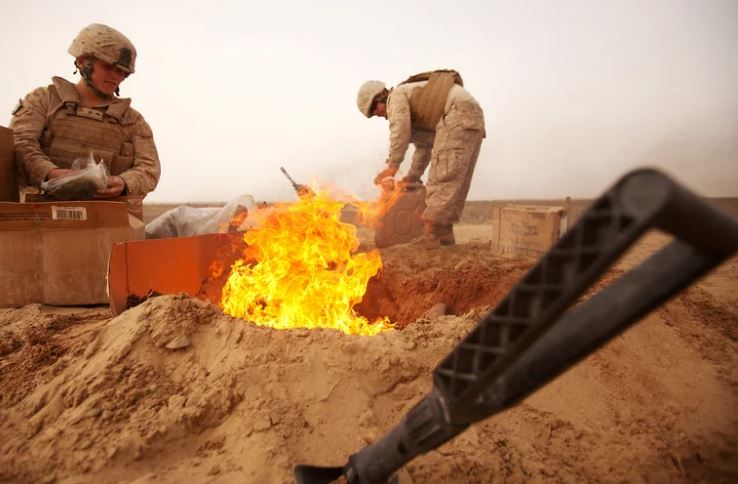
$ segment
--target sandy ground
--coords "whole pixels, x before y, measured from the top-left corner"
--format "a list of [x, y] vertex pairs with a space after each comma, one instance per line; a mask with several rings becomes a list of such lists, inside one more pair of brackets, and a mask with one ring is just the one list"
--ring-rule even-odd
[[[217, 307], [179, 295], [155, 298], [112, 319], [108, 307], [56, 308], [38, 305], [0, 310], [0, 482], [291, 482], [294, 464], [341, 465], [353, 453], [388, 430], [431, 388], [432, 369], [534, 263], [525, 259], [506, 259], [490, 255], [489, 202], [470, 203], [457, 230], [458, 246], [428, 252], [403, 245], [383, 250], [384, 271], [370, 286], [361, 314], [390, 316], [401, 329], [370, 338], [324, 330], [274, 331], [225, 316]], [[513, 409], [475, 425], [454, 440], [412, 462], [402, 471], [401, 482], [737, 482], [738, 470], [738, 258], [734, 258]], [[601, 287], [668, 241], [667, 236], [651, 233], [598, 283]], [[449, 305], [450, 315], [425, 318], [424, 313], [439, 301]], [[738, 200], [717, 201], [738, 216]], [[147, 206], [147, 219], [168, 207]], [[371, 246], [371, 232], [359, 231], [364, 246]]]

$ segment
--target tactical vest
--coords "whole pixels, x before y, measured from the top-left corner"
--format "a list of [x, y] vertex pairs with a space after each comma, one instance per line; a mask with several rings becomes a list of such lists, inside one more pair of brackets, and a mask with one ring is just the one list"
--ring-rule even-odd
[[111, 175], [118, 175], [131, 167], [134, 159], [134, 148], [129, 136], [122, 125], [134, 122], [126, 115], [131, 101], [125, 99], [101, 108], [86, 108], [78, 105], [78, 95], [73, 85], [62, 79], [54, 78], [54, 86], [61, 101], [59, 105], [50, 107], [45, 128], [41, 136], [40, 144], [42, 150], [54, 164], [61, 168], [70, 168], [75, 159], [82, 158], [86, 160], [91, 151], [97, 161], [103, 160]]
[[433, 131], [443, 115], [448, 95], [454, 84], [463, 85], [463, 81], [459, 73], [454, 70], [436, 70], [418, 74], [411, 76], [400, 84], [404, 84], [413, 82], [428, 81], [425, 85], [414, 89], [410, 99], [411, 121], [414, 129]]

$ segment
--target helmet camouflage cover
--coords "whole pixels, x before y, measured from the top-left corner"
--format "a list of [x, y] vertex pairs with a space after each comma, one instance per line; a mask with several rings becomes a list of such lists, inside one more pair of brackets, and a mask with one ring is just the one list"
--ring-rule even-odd
[[386, 86], [383, 82], [375, 80], [370, 80], [362, 84], [358, 92], [356, 101], [359, 111], [367, 117], [371, 117], [371, 106], [375, 97], [385, 90]]
[[136, 50], [131, 41], [120, 32], [106, 25], [100, 24], [91, 24], [81, 30], [68, 49], [68, 53], [76, 58], [89, 55], [115, 66], [130, 74], [135, 71]]

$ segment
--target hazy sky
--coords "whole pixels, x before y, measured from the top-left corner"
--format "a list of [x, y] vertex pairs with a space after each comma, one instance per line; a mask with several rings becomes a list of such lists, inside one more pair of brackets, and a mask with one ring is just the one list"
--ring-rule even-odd
[[0, 81], [0, 124], [7, 125], [16, 100], [56, 75], [75, 80], [72, 58], [65, 52], [80, 28], [92, 22], [107, 23], [127, 35], [138, 48], [137, 72], [122, 84], [121, 91], [152, 125], [162, 164], [162, 181], [146, 201], [224, 201], [246, 192], [261, 200], [292, 198], [291, 187], [278, 169], [281, 164], [299, 181], [326, 180], [365, 199], [378, 195], [370, 180], [384, 166], [388, 133], [385, 119], [364, 119], [355, 106], [356, 93], [363, 80], [378, 79], [393, 85], [415, 72], [438, 68], [456, 68], [486, 113], [487, 132], [468, 199], [575, 197], [596, 196], [629, 168], [644, 165], [659, 166], [696, 191], [709, 196], [738, 196], [738, 0], [592, 0], [458, 1], [327, 1], [256, 2], [244, 1], [76, 1], [0, 0], [0, 36], [4, 69]]

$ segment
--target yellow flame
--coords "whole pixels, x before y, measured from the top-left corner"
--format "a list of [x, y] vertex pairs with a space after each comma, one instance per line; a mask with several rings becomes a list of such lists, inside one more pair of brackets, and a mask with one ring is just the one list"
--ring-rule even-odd
[[221, 305], [227, 314], [278, 329], [305, 328], [333, 328], [349, 334], [372, 335], [394, 327], [386, 317], [373, 322], [355, 313], [353, 307], [363, 299], [369, 279], [382, 268], [379, 252], [356, 253], [359, 245], [355, 226], [340, 222], [340, 215], [344, 202], [332, 200], [326, 193], [318, 190], [311, 196], [305, 197], [293, 204], [281, 204], [273, 208], [256, 227], [245, 233], [244, 240], [248, 245], [244, 258], [234, 264], [223, 290]]

